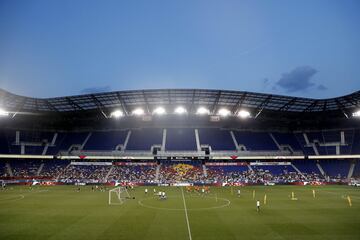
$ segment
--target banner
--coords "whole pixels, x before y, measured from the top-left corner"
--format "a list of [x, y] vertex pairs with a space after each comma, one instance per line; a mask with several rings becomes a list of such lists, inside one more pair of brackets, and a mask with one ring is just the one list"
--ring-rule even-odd
[[112, 165], [119, 166], [151, 166], [156, 165], [156, 162], [113, 162]]
[[249, 165], [245, 162], [206, 162], [205, 165], [208, 166], [246, 166]]
[[101, 166], [111, 166], [112, 164], [112, 162], [72, 162], [69, 164], [74, 165], [92, 166], [98, 165]]
[[291, 162], [251, 162], [250, 165], [259, 166], [265, 166], [280, 165], [291, 165]]

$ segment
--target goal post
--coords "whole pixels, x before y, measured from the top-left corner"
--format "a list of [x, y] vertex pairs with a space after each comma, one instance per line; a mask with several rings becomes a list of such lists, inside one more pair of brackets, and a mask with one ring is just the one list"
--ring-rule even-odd
[[125, 200], [130, 198], [130, 195], [127, 190], [126, 187], [124, 187], [120, 186], [122, 187], [117, 187], [113, 189], [109, 190], [108, 199], [108, 204], [111, 205], [119, 205], [123, 204]]

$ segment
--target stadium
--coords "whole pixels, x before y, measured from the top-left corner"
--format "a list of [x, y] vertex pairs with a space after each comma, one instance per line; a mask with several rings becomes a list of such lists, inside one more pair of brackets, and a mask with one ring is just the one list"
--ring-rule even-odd
[[360, 240], [360, 27], [360, 0], [313, 0], [309, 1], [269, 0], [195, 0], [189, 1], [169, 0], [51, 0], [0, 0], [0, 240], [310, 240]]
[[[125, 239], [157, 239], [157, 233], [161, 232], [161, 238], [190, 239], [233, 239], [236, 233], [247, 239], [277, 239], [280, 235], [286, 239], [356, 239], [359, 235], [359, 206], [360, 164], [359, 91], [345, 96], [328, 99], [314, 99], [235, 91], [195, 89], [165, 89], [110, 92], [53, 98], [33, 98], [16, 95], [4, 90], [0, 91], [1, 116], [0, 151], [2, 222], [1, 235], [3, 239], [32, 238], [44, 239], [48, 237], [84, 239], [91, 233], [90, 239], [116, 238]], [[261, 201], [261, 214], [256, 214], [255, 201]]]

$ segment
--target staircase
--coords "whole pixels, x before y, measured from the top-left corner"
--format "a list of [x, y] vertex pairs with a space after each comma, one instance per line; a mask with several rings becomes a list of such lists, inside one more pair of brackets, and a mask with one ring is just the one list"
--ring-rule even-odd
[[281, 151], [282, 149], [280, 145], [275, 138], [272, 133], [269, 133], [269, 134], [273, 141], [276, 145], [279, 150]]
[[44, 166], [44, 162], [43, 164], [42, 162], [38, 169], [36, 175], [36, 176], [40, 176], [40, 174]]
[[89, 132], [83, 143], [81, 144], [80, 149], [81, 150], [83, 150], [86, 144], [90, 138], [92, 134], [92, 132]]
[[102, 180], [106, 183], [108, 180], [108, 178], [112, 172], [114, 168], [114, 166], [111, 166], [111, 167], [108, 172], [104, 179]]
[[7, 173], [11, 176], [9, 177], [13, 177], [13, 173], [11, 167], [9, 163], [6, 163], [5, 166], [7, 170]]
[[207, 177], [207, 172], [206, 165], [204, 164], [202, 165], [203, 169], [203, 173], [204, 177]]
[[352, 162], [350, 166], [347, 178], [347, 180], [350, 180], [351, 176], [352, 177], [355, 167], [355, 162]]
[[155, 181], [158, 181], [159, 177], [161, 164], [159, 164], [158, 166], [157, 164], [156, 172]]
[[321, 173], [325, 178], [328, 182], [329, 180], [329, 176], [327, 176], [325, 172], [319, 163], [316, 163], [316, 165]]
[[130, 129], [127, 133], [125, 141], [123, 145], [123, 147], [122, 151], [125, 151], [127, 147], [129, 140], [131, 136], [132, 132]]
[[296, 172], [305, 178], [305, 177], [302, 173], [295, 165], [291, 164], [291, 165], [296, 171]]
[[56, 177], [55, 181], [58, 181], [61, 175], [65, 172], [66, 172], [66, 170], [70, 167], [71, 163], [70, 163], [62, 170], [64, 171], [60, 172], [60, 174]]

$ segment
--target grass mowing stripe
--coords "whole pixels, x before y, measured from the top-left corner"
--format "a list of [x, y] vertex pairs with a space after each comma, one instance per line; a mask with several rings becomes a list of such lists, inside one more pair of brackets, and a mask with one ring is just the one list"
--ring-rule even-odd
[[186, 219], [188, 231], [189, 236], [189, 240], [193, 240], [192, 239], [190, 227], [188, 216], [187, 210], [186, 203], [184, 195], [183, 188], [181, 187], [182, 196], [183, 200], [184, 208]]

